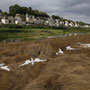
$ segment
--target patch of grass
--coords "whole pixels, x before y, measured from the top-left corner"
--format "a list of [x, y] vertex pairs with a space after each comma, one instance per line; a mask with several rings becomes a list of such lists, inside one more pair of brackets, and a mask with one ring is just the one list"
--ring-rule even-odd
[[90, 29], [88, 28], [69, 28], [65, 29], [67, 28], [63, 29], [58, 29], [46, 28], [48, 29], [42, 28], [43, 29], [35, 28], [28, 29], [24, 28], [26, 29], [14, 28], [7, 28], [3, 27], [1, 28], [0, 29], [0, 41], [1, 41], [5, 40], [9, 38], [14, 39], [19, 39], [20, 38], [24, 40], [29, 40], [30, 39], [31, 41], [31, 38], [35, 39], [40, 37], [55, 36], [67, 34], [74, 33], [90, 33]]

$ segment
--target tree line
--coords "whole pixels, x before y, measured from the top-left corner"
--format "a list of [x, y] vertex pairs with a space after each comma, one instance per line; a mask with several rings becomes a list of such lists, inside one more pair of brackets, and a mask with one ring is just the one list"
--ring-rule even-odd
[[23, 14], [23, 15], [27, 14], [37, 16], [48, 17], [50, 16], [46, 13], [38, 10], [34, 10], [30, 7], [23, 7], [19, 5], [16, 4], [9, 7], [9, 14], [13, 16], [14, 16], [18, 13], [19, 14]]

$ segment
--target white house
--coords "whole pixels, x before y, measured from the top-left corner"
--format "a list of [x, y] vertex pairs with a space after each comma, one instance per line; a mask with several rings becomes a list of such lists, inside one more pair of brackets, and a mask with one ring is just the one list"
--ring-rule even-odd
[[64, 25], [64, 22], [62, 21], [60, 21], [60, 25]]
[[43, 25], [44, 24], [44, 20], [39, 17], [34, 18], [33, 16], [34, 25], [35, 24], [39, 24]]
[[34, 16], [30, 16], [30, 23], [32, 24], [36, 22], [36, 18]]
[[58, 19], [55, 20], [56, 24], [55, 22], [57, 28], [58, 27], [60, 26], [60, 20]]
[[53, 20], [51, 16], [50, 18], [48, 18], [45, 22], [46, 25], [51, 26], [55, 26], [55, 21], [54, 18]]
[[69, 27], [74, 27], [74, 23], [72, 22], [70, 22], [69, 25]]
[[30, 17], [27, 13], [26, 16], [26, 22], [30, 22]]
[[5, 17], [1, 19], [2, 24], [9, 24], [9, 22], [8, 18]]
[[67, 21], [65, 21], [65, 26], [68, 27], [69, 26], [69, 22]]
[[89, 28], [89, 25], [85, 25], [84, 27]]
[[32, 24], [36, 21], [36, 18], [34, 16], [26, 14], [26, 22]]
[[23, 23], [22, 24], [22, 19], [20, 14], [16, 14], [15, 19], [15, 24], [17, 24], [22, 25]]
[[75, 27], [79, 27], [79, 25], [76, 21], [75, 23]]
[[15, 18], [13, 16], [9, 16], [8, 18], [9, 22], [9, 24], [15, 24]]

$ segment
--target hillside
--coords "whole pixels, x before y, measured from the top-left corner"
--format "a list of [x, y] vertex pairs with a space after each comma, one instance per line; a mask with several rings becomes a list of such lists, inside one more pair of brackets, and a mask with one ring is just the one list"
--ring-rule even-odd
[[[90, 90], [90, 46], [86, 44], [90, 44], [90, 36], [89, 34], [87, 35], [81, 35], [65, 37], [48, 39], [42, 40], [26, 41], [17, 43], [17, 42], [0, 43], [0, 67], [1, 69], [2, 63], [6, 65], [8, 69], [9, 70], [0, 69], [0, 86], [0, 90]], [[30, 62], [30, 64], [24, 65], [20, 67], [18, 66], [22, 64], [27, 60], [32, 58], [31, 57], [34, 59], [37, 58], [39, 58], [47, 61], [39, 62], [35, 62], [33, 66]], [[58, 52], [60, 48], [63, 53], [59, 52]], [[67, 46], [67, 51], [66, 49]], [[57, 55], [55, 54], [58, 53]]]
[[89, 28], [90, 26], [90, 24], [82, 22], [83, 21], [76, 21], [65, 19], [62, 17], [55, 15], [49, 15], [45, 12], [37, 10], [33, 10], [32, 7], [24, 7], [17, 4], [16, 4], [14, 5], [13, 5], [9, 7], [9, 12], [7, 13], [8, 12], [3, 12], [1, 9], [0, 16], [0, 23], [1, 25], [6, 24], [4, 25], [8, 24], [12, 25], [16, 24], [21, 25], [40, 25], [54, 27], [63, 27], [61, 26], [66, 27], [85, 27]]

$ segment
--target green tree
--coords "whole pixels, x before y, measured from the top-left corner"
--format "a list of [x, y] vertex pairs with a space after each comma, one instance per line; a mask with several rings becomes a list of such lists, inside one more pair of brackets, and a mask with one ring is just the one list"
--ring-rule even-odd
[[0, 8], [0, 13], [2, 13], [2, 10]]
[[50, 16], [46, 13], [41, 11], [39, 13], [40, 16], [44, 17], [48, 17]]
[[52, 15], [52, 18], [55, 19], [60, 19], [60, 17], [58, 16]]
[[14, 16], [18, 13], [19, 14], [24, 14], [25, 16], [26, 13], [31, 14], [33, 14], [33, 11], [31, 7], [27, 8], [28, 7], [22, 7], [16, 4], [14, 5], [9, 7], [9, 14]]
[[33, 10], [34, 15], [37, 16], [45, 17], [49, 17], [50, 16], [46, 13], [41, 11], [35, 10]]
[[35, 16], [39, 16], [39, 11], [37, 10], [33, 10], [33, 12]]
[[14, 16], [18, 13], [22, 13], [20, 11], [20, 6], [16, 4], [14, 5], [9, 7], [9, 14]]
[[30, 15], [40, 16], [44, 17], [48, 17], [50, 16], [46, 13], [38, 10], [32, 10], [32, 8], [30, 7], [22, 7], [16, 4], [14, 5], [9, 7], [9, 14], [15, 16], [17, 14], [24, 14], [25, 16], [26, 13]]
[[81, 21], [79, 22], [78, 23], [82, 26], [86, 25], [85, 24], [85, 23]]
[[9, 14], [6, 12], [2, 12], [3, 17], [4, 16]]
[[29, 15], [33, 15], [33, 11], [31, 7], [29, 7], [28, 9], [27, 7], [27, 12]]

